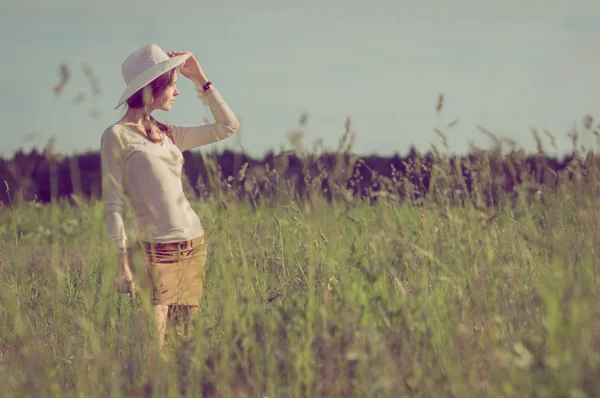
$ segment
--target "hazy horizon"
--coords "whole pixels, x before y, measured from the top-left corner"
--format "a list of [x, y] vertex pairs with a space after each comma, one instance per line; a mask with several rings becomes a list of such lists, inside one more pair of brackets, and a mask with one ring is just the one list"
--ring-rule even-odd
[[[426, 153], [432, 143], [442, 150], [442, 140], [433, 130], [438, 126], [448, 137], [449, 153], [466, 153], [469, 140], [482, 147], [490, 147], [493, 142], [476, 128], [481, 125], [499, 136], [511, 138], [528, 151], [536, 150], [531, 128], [539, 130], [549, 155], [561, 155], [573, 148], [567, 132], [575, 126], [583, 133], [582, 119], [587, 113], [598, 119], [600, 81], [593, 77], [600, 62], [600, 5], [590, 1], [521, 3], [514, 1], [490, 5], [469, 1], [459, 8], [440, 1], [365, 4], [351, 0], [341, 7], [328, 3], [216, 3], [205, 6], [190, 1], [188, 6], [134, 1], [122, 5], [112, 0], [101, 3], [64, 0], [50, 4], [38, 0], [9, 3], [0, 17], [1, 49], [5, 56], [0, 82], [3, 93], [0, 110], [5, 130], [0, 136], [0, 157], [9, 158], [17, 150], [41, 149], [52, 135], [56, 138], [56, 150], [68, 154], [99, 150], [101, 132], [120, 118], [124, 111], [113, 109], [124, 88], [120, 67], [124, 57], [144, 44], [155, 43], [165, 50], [190, 50], [195, 54], [208, 76], [241, 121], [240, 144], [236, 138], [203, 149], [243, 150], [254, 157], [282, 148], [291, 149], [287, 133], [297, 129], [300, 115], [308, 113], [305, 144], [310, 147], [319, 136], [333, 149], [344, 132], [345, 118], [350, 117], [356, 136], [355, 153], [387, 155], [406, 153], [411, 146]], [[181, 94], [171, 113], [156, 113], [156, 117], [174, 124], [202, 124], [210, 114], [198, 99], [191, 84], [182, 77], [178, 84]], [[72, 74], [60, 97], [51, 90], [60, 81], [59, 66], [65, 62]], [[102, 93], [95, 97], [80, 65], [91, 65]], [[439, 122], [435, 110], [439, 94], [444, 93], [444, 104]], [[558, 149], [552, 148], [542, 132], [548, 129], [556, 138]], [[591, 131], [581, 136], [580, 143], [589, 147], [595, 141]], [[82, 103], [72, 103], [82, 92], [86, 95]], [[446, 126], [456, 118], [458, 122], [452, 129]], [[90, 116], [91, 109], [99, 113], [97, 119]]]

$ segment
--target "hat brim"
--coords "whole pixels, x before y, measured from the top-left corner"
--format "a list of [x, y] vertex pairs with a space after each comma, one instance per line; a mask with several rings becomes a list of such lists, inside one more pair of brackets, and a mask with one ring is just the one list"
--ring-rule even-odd
[[122, 94], [117, 105], [113, 109], [117, 109], [126, 102], [128, 98], [145, 86], [163, 74], [183, 64], [193, 54], [183, 54], [185, 55], [175, 56], [152, 66], [147, 69], [131, 81]]

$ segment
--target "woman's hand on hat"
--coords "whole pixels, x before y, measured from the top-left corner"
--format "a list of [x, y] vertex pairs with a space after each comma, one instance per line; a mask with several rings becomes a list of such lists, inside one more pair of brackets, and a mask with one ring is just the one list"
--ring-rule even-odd
[[[181, 74], [187, 78], [191, 80], [196, 84], [203, 85], [208, 81], [200, 65], [194, 56], [192, 55], [182, 64], [180, 65], [178, 69]], [[190, 54], [190, 51], [171, 51], [166, 54], [170, 57], [178, 56], [183, 55]]]

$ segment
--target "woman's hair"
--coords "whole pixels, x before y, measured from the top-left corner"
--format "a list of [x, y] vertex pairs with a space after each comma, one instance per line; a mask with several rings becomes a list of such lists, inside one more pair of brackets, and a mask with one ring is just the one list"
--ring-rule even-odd
[[146, 106], [150, 104], [153, 100], [155, 98], [162, 94], [173, 82], [175, 74], [175, 69], [171, 69], [171, 70], [163, 74], [135, 93], [127, 100], [128, 108], [142, 108], [144, 112], [143, 124], [149, 140], [156, 143], [162, 143], [163, 139], [160, 131], [164, 132], [173, 142], [173, 138], [170, 126], [161, 123], [157, 121], [146, 112]]

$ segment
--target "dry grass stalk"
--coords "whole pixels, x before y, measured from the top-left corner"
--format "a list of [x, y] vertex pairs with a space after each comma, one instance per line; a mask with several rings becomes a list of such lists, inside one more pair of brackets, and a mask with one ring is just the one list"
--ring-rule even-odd
[[434, 131], [442, 138], [443, 144], [445, 148], [449, 149], [447, 137], [439, 128], [434, 128]]
[[543, 155], [544, 153], [543, 147], [540, 135], [538, 133], [536, 128], [534, 127], [533, 126], [532, 131], [533, 135], [536, 142], [536, 146], [538, 153], [539, 154]]
[[552, 134], [546, 129], [544, 129], [544, 133], [549, 137], [551, 146], [557, 149], [555, 136]]
[[436, 113], [440, 113], [443, 107], [444, 103], [444, 94], [440, 92], [436, 106]]
[[62, 92], [66, 86], [69, 80], [70, 76], [70, 72], [66, 64], [65, 65], [64, 63], [59, 66], [59, 70], [60, 78], [59, 82], [53, 89], [54, 95], [59, 96]]

